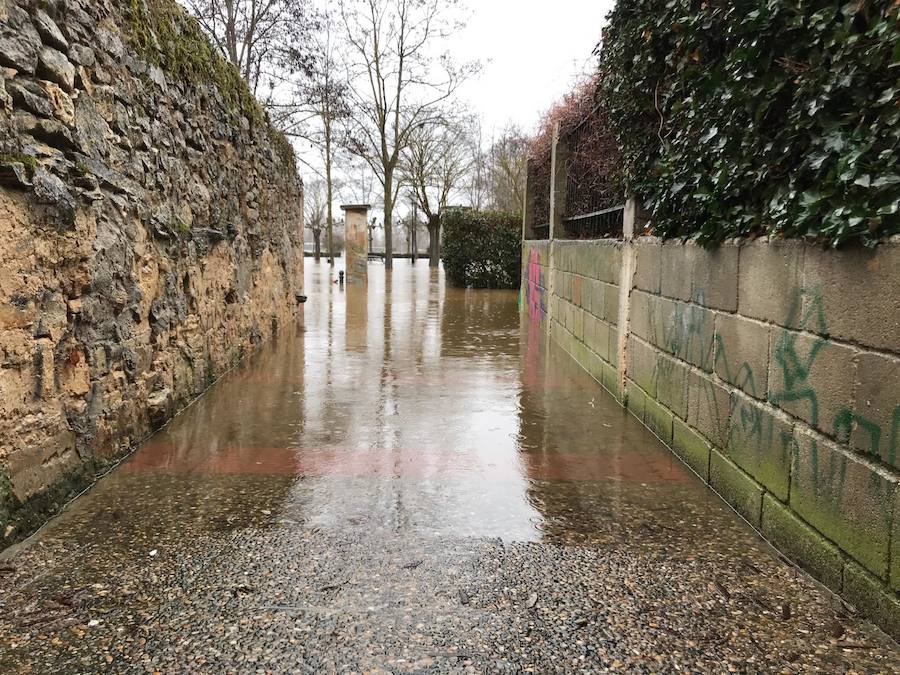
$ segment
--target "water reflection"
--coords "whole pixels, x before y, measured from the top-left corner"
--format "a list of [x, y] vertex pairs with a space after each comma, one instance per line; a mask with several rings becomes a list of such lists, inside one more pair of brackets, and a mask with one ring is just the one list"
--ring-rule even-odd
[[515, 292], [462, 290], [447, 287], [440, 272], [404, 261], [391, 272], [372, 262], [368, 287], [340, 286], [327, 263], [308, 263], [306, 325], [265, 348], [175, 420], [87, 496], [76, 503], [41, 536], [90, 540], [100, 528], [126, 544], [130, 538], [191, 530], [217, 532], [249, 525], [296, 525], [452, 535], [575, 541], [587, 536], [614, 541], [643, 537], [644, 513], [670, 508], [716, 510], [703, 487], [643, 428], [623, 412], [584, 371], [526, 327], [520, 327]]

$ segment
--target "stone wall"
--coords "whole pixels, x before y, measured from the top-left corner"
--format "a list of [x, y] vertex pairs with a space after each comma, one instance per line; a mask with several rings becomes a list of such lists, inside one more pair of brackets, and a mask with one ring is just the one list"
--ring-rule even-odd
[[[829, 587], [873, 618], [894, 636], [900, 636], [900, 416], [900, 242], [887, 243], [875, 250], [830, 251], [797, 242], [776, 241], [730, 242], [711, 252], [692, 244], [641, 238], [622, 242], [525, 242], [525, 292], [533, 294], [524, 311], [654, 432], [771, 543]], [[529, 260], [543, 261], [544, 287], [531, 284]], [[625, 282], [618, 307], [610, 304], [610, 289]], [[625, 326], [616, 354], [611, 335]], [[547, 306], [545, 314], [530, 309]]]
[[189, 82], [153, 64], [151, 57], [135, 48], [129, 18], [114, 0], [0, 0], [0, 547], [26, 534], [105, 466], [157, 428], [280, 327], [294, 324], [299, 314], [296, 297], [302, 290], [302, 188], [285, 140], [268, 126], [259, 109], [231, 108], [218, 88], [201, 80]]

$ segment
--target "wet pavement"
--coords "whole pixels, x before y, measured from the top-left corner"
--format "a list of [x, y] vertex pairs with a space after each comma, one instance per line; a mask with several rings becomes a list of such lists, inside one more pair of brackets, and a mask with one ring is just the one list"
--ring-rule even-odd
[[898, 646], [767, 547], [640, 424], [631, 418], [583, 371], [519, 322], [516, 293], [448, 289], [437, 272], [401, 260], [388, 281], [382, 265], [371, 264], [369, 293], [332, 284], [328, 266], [308, 261], [305, 329], [282, 337], [234, 371], [34, 537], [0, 556], [0, 672], [66, 673], [85, 672], [515, 673], [522, 672], [900, 672]]

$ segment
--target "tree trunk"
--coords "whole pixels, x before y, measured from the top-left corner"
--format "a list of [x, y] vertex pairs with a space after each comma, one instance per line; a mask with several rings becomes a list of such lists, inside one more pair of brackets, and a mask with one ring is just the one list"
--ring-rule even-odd
[[393, 253], [392, 240], [393, 193], [393, 178], [392, 171], [385, 172], [384, 189], [384, 210], [385, 266], [387, 270], [393, 267], [392, 257]]
[[314, 234], [314, 258], [317, 262], [320, 260], [321, 254], [320, 244], [321, 232], [320, 230], [315, 230], [313, 234]]
[[418, 203], [413, 199], [412, 207], [413, 205], [412, 226], [412, 260], [413, 266], [417, 262], [418, 256], [417, 226], [418, 220]]
[[331, 134], [330, 121], [326, 121], [325, 148], [326, 191], [327, 207], [327, 241], [329, 265], [334, 268], [333, 223], [333, 214], [332, 209], [333, 195], [331, 145]]
[[438, 267], [440, 259], [440, 219], [438, 215], [430, 216], [428, 226], [427, 224], [430, 239], [429, 246], [430, 259], [429, 264], [430, 267]]

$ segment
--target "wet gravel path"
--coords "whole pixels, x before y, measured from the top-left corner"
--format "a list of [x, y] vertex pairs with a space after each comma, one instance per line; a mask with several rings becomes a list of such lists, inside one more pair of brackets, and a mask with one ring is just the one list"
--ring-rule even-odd
[[[119, 558], [112, 570], [99, 549], [78, 552], [80, 574], [71, 575], [71, 551], [38, 546], [20, 555], [15, 572], [5, 567], [0, 668], [4, 672], [249, 672], [352, 673], [789, 672], [899, 672], [900, 660], [894, 644], [799, 572], [751, 541], [737, 559], [718, 546], [701, 547], [659, 536], [617, 546], [500, 541], [495, 539], [370, 535], [362, 529], [341, 535], [276, 523], [265, 527], [236, 530], [226, 536], [198, 536], [164, 542], [158, 548]], [[724, 531], [725, 538], [750, 538], [740, 527]]]

